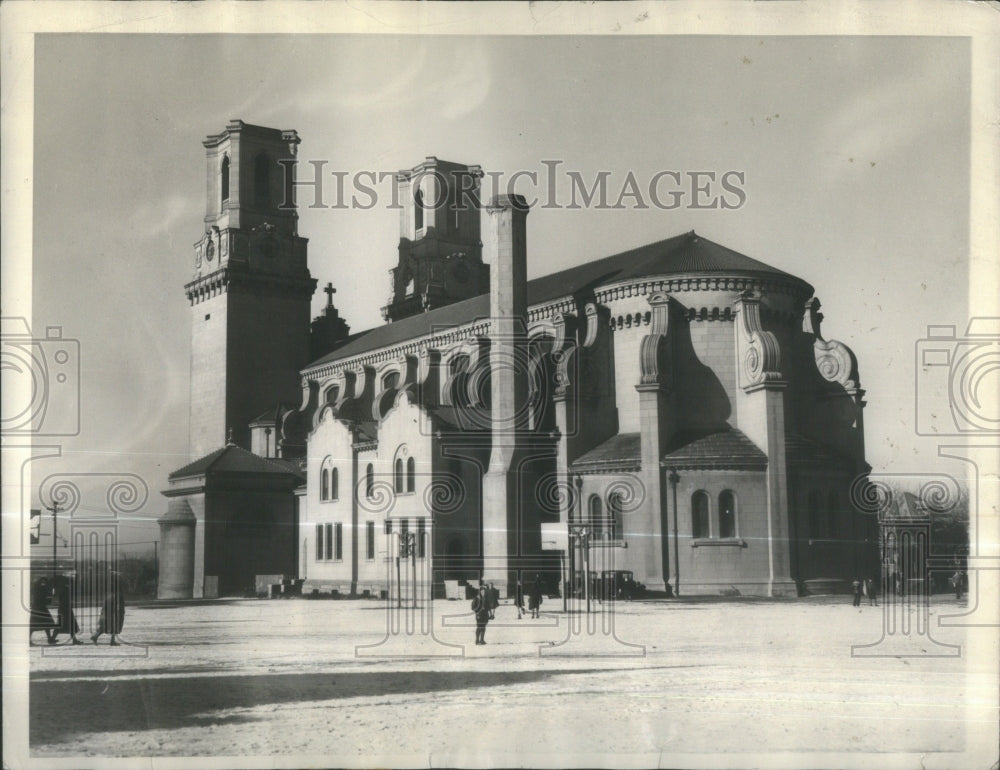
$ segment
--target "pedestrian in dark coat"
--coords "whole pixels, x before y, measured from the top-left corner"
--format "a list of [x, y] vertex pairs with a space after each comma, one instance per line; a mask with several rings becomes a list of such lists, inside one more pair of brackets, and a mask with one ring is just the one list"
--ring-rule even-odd
[[120, 633], [123, 626], [125, 611], [124, 597], [120, 589], [119, 580], [114, 578], [103, 605], [97, 630], [91, 637], [92, 641], [96, 644], [98, 639], [104, 632], [111, 635], [111, 646], [117, 646], [116, 636]]
[[490, 620], [495, 619], [495, 611], [499, 605], [500, 601], [499, 596], [499, 590], [495, 588], [495, 585], [491, 582], [488, 590], [489, 606], [490, 610], [489, 615]]
[[532, 613], [532, 618], [536, 618], [540, 617], [540, 608], [542, 601], [542, 587], [540, 574], [537, 573], [529, 596], [529, 608]]
[[80, 629], [72, 608], [72, 582], [67, 576], [59, 576], [56, 581], [56, 590], [58, 601], [58, 628], [55, 634], [69, 634], [73, 645], [83, 644], [76, 636]]
[[475, 644], [479, 645], [485, 645], [485, 634], [486, 626], [490, 618], [490, 597], [488, 591], [484, 583], [480, 582], [480, 586], [477, 594], [472, 601], [472, 610], [475, 616], [476, 624]]
[[524, 590], [520, 579], [518, 579], [516, 584], [515, 595], [515, 606], [517, 607], [518, 615], [518, 619], [521, 619], [524, 612]]
[[42, 577], [31, 586], [30, 599], [30, 622], [29, 641], [31, 634], [38, 630], [44, 630], [48, 644], [54, 644], [56, 640], [55, 633], [56, 624], [48, 608], [48, 602], [51, 591], [50, 583], [47, 578]]
[[854, 599], [853, 600], [853, 606], [860, 607], [862, 591], [862, 582], [859, 578], [855, 578], [852, 583]]
[[870, 605], [877, 606], [877, 581], [873, 578], [866, 579], [865, 589], [868, 596]]

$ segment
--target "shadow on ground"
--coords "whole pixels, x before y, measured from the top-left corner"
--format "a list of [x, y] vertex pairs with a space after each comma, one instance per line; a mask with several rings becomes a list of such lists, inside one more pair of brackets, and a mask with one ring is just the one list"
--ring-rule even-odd
[[566, 675], [592, 673], [596, 668], [553, 671], [493, 672], [461, 671], [420, 671], [319, 673], [259, 675], [223, 675], [120, 680], [104, 679], [51, 681], [37, 675], [30, 677], [30, 746], [59, 743], [87, 733], [185, 728], [255, 720], [251, 715], [212, 715], [218, 711], [305, 702], [316, 702], [359, 697], [400, 695], [526, 684]]

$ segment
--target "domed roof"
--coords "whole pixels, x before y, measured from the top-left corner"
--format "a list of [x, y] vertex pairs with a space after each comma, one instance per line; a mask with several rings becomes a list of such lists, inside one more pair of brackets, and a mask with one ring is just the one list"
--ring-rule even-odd
[[[677, 236], [589, 262], [528, 281], [527, 298], [529, 307], [589, 291], [617, 282], [648, 277], [682, 275], [709, 275], [764, 278], [796, 284], [807, 299], [814, 291], [808, 283], [790, 274], [713, 242], [691, 231]], [[309, 368], [425, 336], [434, 330], [458, 325], [489, 316], [489, 294], [484, 294], [352, 335], [341, 346], [311, 364]]]

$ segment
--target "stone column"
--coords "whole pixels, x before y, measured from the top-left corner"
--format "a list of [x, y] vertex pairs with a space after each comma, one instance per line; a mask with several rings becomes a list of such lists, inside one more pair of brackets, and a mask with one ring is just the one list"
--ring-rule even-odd
[[639, 476], [643, 486], [640, 508], [623, 520], [624, 534], [630, 550], [641, 555], [631, 563], [642, 565], [642, 573], [636, 577], [652, 591], [666, 591], [669, 562], [667, 543], [664, 539], [663, 514], [666, 509], [666, 492], [663, 472], [660, 465], [665, 449], [665, 445], [674, 428], [674, 416], [670, 407], [672, 385], [669, 349], [669, 293], [658, 292], [649, 297], [652, 313], [650, 333], [643, 338], [640, 348], [640, 381], [636, 386], [640, 398], [641, 468]]
[[796, 595], [797, 591], [791, 576], [791, 555], [787, 461], [786, 457], [785, 396], [786, 383], [781, 370], [781, 353], [777, 338], [772, 332], [763, 329], [760, 314], [760, 297], [748, 291], [737, 298], [734, 307], [738, 317], [735, 325], [737, 366], [742, 390], [737, 399], [738, 426], [767, 453], [766, 486], [767, 500], [768, 596]]

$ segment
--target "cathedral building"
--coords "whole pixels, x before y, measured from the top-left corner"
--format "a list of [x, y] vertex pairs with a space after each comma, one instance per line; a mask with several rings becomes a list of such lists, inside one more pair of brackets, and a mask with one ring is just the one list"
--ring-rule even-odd
[[195, 246], [195, 276], [185, 289], [192, 310], [191, 451], [199, 460], [170, 476], [171, 509], [161, 524], [177, 543], [163, 558], [177, 568], [173, 595], [205, 596], [206, 587], [235, 593], [257, 574], [297, 575], [307, 592], [377, 596], [391, 590], [400, 549], [441, 595], [447, 583], [486, 579], [503, 593], [541, 573], [554, 588], [606, 570], [626, 570], [656, 594], [792, 595], [851, 579], [866, 557], [876, 524], [851, 506], [851, 483], [866, 474], [862, 396], [855, 357], [844, 344], [823, 337], [819, 301], [806, 281], [689, 232], [528, 281], [527, 204], [517, 195], [498, 196], [479, 206], [481, 169], [431, 158], [395, 176], [401, 211], [398, 257], [382, 325], [353, 335], [332, 304], [332, 287], [324, 313], [309, 325], [309, 299], [315, 287], [294, 210], [275, 205], [283, 191], [278, 160], [294, 160], [298, 135], [235, 122], [207, 141], [208, 203], [204, 237]]

